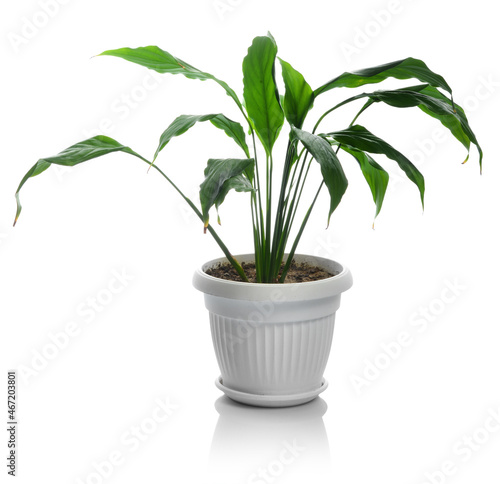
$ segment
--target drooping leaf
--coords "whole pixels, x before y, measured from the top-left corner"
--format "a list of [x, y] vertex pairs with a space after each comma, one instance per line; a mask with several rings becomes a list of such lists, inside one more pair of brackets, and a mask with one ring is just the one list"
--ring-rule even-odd
[[200, 186], [200, 198], [205, 229], [208, 225], [209, 219], [209, 210], [218, 200], [221, 204], [230, 187], [224, 195], [225, 190], [224, 185], [226, 181], [244, 173], [254, 163], [254, 159], [209, 159], [204, 173], [205, 179]]
[[481, 169], [482, 163], [483, 153], [475, 135], [471, 129], [464, 111], [461, 107], [448, 98], [434, 87], [427, 85], [416, 86], [398, 90], [388, 91], [379, 91], [369, 94], [369, 97], [376, 102], [382, 102], [395, 107], [402, 108], [418, 106], [422, 111], [440, 121], [445, 127], [449, 129], [453, 136], [462, 143], [469, 154], [471, 141], [477, 147], [479, 154], [479, 163]]
[[332, 214], [339, 204], [348, 186], [348, 182], [339, 160], [328, 141], [320, 137], [292, 126], [291, 132], [293, 137], [301, 142], [314, 158], [320, 165], [322, 176], [330, 195], [330, 207], [328, 217], [328, 225]]
[[357, 160], [363, 174], [363, 175], [369, 186], [376, 206], [375, 219], [378, 215], [382, 207], [389, 180], [389, 175], [369, 154], [342, 144], [339, 146], [345, 151], [349, 153]]
[[181, 74], [190, 79], [207, 80], [212, 80], [219, 84], [234, 101], [243, 112], [242, 103], [232, 88], [225, 82], [206, 72], [200, 70], [156, 46], [146, 46], [148, 47], [130, 48], [123, 48], [105, 51], [98, 55], [102, 56], [105, 55], [118, 57], [133, 63], [141, 65], [160, 73]]
[[301, 129], [308, 112], [313, 106], [314, 95], [311, 88], [302, 75], [297, 71], [288, 63], [281, 59], [279, 59], [282, 69], [282, 73], [285, 86], [285, 95], [282, 99], [282, 104], [287, 121], [294, 126]]
[[369, 93], [362, 93], [350, 99], [353, 100], [364, 98], [369, 98], [364, 109], [376, 102], [383, 102], [391, 106], [400, 108], [419, 107], [422, 111], [440, 121], [467, 150], [467, 160], [469, 156], [471, 142], [476, 145], [479, 153], [479, 165], [482, 166], [483, 152], [477, 141], [476, 137], [469, 125], [467, 118], [463, 109], [457, 104], [443, 94], [437, 89], [427, 84], [424, 84], [392, 90], [379, 90]]
[[248, 54], [243, 61], [243, 76], [245, 106], [256, 132], [268, 155], [270, 155], [274, 144], [284, 123], [284, 114], [280, 104], [275, 79], [275, 61], [278, 47], [270, 34], [268, 36], [256, 37], [248, 50]]
[[250, 157], [249, 149], [246, 143], [244, 130], [240, 124], [231, 120], [222, 114], [210, 114], [208, 115], [182, 115], [176, 118], [161, 135], [158, 147], [154, 156], [154, 162], [158, 155], [169, 142], [172, 138], [183, 134], [198, 122], [210, 121], [213, 125], [222, 130], [238, 144], [243, 150], [246, 156]]
[[22, 209], [19, 196], [21, 189], [27, 180], [43, 172], [52, 164], [67, 166], [73, 166], [86, 161], [114, 152], [121, 151], [137, 157], [147, 162], [147, 160], [128, 147], [123, 145], [111, 138], [104, 136], [96, 136], [87, 140], [78, 143], [69, 147], [55, 156], [41, 159], [28, 171], [21, 181], [16, 193], [17, 209], [14, 226], [18, 219]]
[[221, 114], [215, 116], [210, 120], [213, 125], [218, 128], [224, 131], [229, 137], [233, 138], [236, 143], [242, 148], [245, 154], [249, 159], [250, 153], [247, 145], [244, 131], [242, 126], [237, 122], [231, 120], [225, 116]]
[[355, 125], [344, 130], [325, 134], [326, 136], [346, 146], [365, 152], [383, 154], [389, 158], [397, 162], [400, 168], [404, 171], [407, 176], [417, 187], [419, 191], [422, 204], [424, 207], [424, 201], [425, 185], [424, 178], [420, 172], [409, 159], [389, 144], [372, 133], [362, 126]]
[[221, 224], [220, 220], [219, 211], [219, 207], [224, 201], [228, 193], [233, 189], [237, 192], [249, 192], [254, 191], [254, 189], [248, 178], [243, 175], [238, 175], [225, 181], [218, 195], [215, 200], [214, 204], [217, 211], [219, 225]]
[[452, 94], [451, 88], [442, 76], [430, 70], [423, 61], [409, 57], [405, 59], [373, 67], [352, 72], [346, 72], [326, 83], [314, 91], [315, 96], [337, 87], [344, 87], [353, 88], [362, 86], [367, 84], [378, 83], [390, 77], [402, 80], [414, 78], [435, 87], [439, 87]]

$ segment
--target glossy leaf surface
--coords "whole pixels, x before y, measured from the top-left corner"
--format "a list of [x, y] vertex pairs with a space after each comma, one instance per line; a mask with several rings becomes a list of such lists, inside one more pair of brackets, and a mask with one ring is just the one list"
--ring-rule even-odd
[[232, 88], [225, 82], [217, 78], [211, 74], [200, 70], [184, 61], [172, 55], [168, 52], [156, 46], [147, 46], [136, 48], [123, 48], [105, 51], [98, 55], [103, 56], [114, 56], [148, 68], [160, 73], [180, 74], [190, 79], [207, 80], [212, 80], [218, 83], [235, 102], [242, 111], [242, 103]]
[[442, 76], [430, 70], [423, 61], [410, 57], [405, 59], [373, 67], [351, 72], [346, 72], [326, 83], [314, 91], [315, 96], [328, 91], [337, 87], [343, 87], [354, 88], [369, 84], [378, 83], [383, 81], [390, 77], [402, 80], [411, 79], [417, 79], [434, 87], [439, 87], [452, 94], [451, 88]]
[[389, 174], [367, 153], [344, 145], [340, 145], [343, 150], [349, 153], [357, 160], [364, 177], [370, 188], [374, 202], [376, 206], [376, 210], [375, 217], [377, 217], [382, 207], [389, 180]]
[[204, 173], [206, 178], [200, 186], [200, 198], [204, 224], [207, 228], [209, 220], [209, 210], [217, 201], [219, 206], [231, 188], [239, 187], [241, 191], [248, 191], [252, 188], [250, 184], [247, 184], [248, 190], [243, 190], [244, 185], [238, 183], [240, 179], [225, 185], [227, 181], [242, 174], [253, 165], [254, 159], [209, 159]]
[[22, 208], [19, 197], [20, 191], [27, 180], [43, 172], [52, 164], [67, 166], [73, 166], [110, 153], [121, 151], [133, 155], [147, 162], [144, 158], [132, 150], [113, 139], [105, 136], [97, 136], [71, 146], [54, 156], [40, 159], [26, 174], [21, 181], [16, 193], [17, 209], [14, 225], [17, 221], [21, 212]]
[[158, 155], [169, 142], [174, 137], [182, 135], [198, 122], [210, 121], [213, 125], [222, 130], [238, 144], [242, 149], [247, 157], [251, 157], [246, 143], [244, 130], [240, 124], [231, 120], [222, 114], [211, 114], [207, 115], [182, 115], [176, 118], [161, 135], [158, 147], [154, 156], [155, 160]]
[[320, 137], [302, 130], [292, 127], [292, 134], [294, 138], [300, 141], [320, 165], [322, 176], [330, 195], [330, 207], [328, 217], [328, 224], [332, 214], [339, 204], [348, 186], [348, 182], [339, 160], [329, 142]]
[[453, 136], [462, 143], [469, 154], [471, 141], [477, 147], [479, 154], [479, 163], [482, 168], [482, 163], [483, 153], [475, 135], [470, 127], [468, 120], [463, 109], [432, 86], [426, 85], [422, 86], [416, 86], [398, 90], [388, 91], [376, 91], [368, 96], [376, 102], [383, 102], [394, 107], [403, 108], [418, 106], [424, 112], [434, 118], [439, 120], [445, 127], [449, 129]]
[[271, 35], [260, 37], [256, 37], [248, 50], [248, 54], [243, 61], [243, 78], [245, 107], [257, 134], [262, 143], [267, 154], [270, 155], [275, 142], [284, 123], [284, 114], [279, 99], [275, 78], [275, 62], [277, 51], [277, 46]]
[[389, 158], [397, 162], [400, 168], [404, 171], [407, 176], [418, 188], [423, 207], [424, 201], [425, 183], [422, 175], [419, 171], [408, 158], [382, 139], [376, 136], [362, 126], [355, 125], [347, 129], [340, 131], [329, 133], [325, 136], [329, 137], [342, 144], [364, 152], [384, 154]]
[[292, 125], [301, 129], [305, 119], [309, 111], [313, 105], [314, 95], [311, 88], [302, 75], [297, 71], [288, 63], [279, 58], [281, 65], [283, 78], [285, 86], [285, 94], [283, 98], [282, 103], [286, 119]]

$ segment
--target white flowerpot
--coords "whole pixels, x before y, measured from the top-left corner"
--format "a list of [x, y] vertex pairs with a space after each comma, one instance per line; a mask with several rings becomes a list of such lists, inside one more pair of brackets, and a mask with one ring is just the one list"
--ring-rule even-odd
[[[209, 261], [194, 273], [193, 286], [205, 294], [205, 304], [209, 312], [213, 343], [221, 374], [215, 384], [233, 400], [252, 405], [270, 407], [282, 407], [302, 404], [315, 398], [326, 389], [327, 383], [323, 376], [331, 348], [336, 312], [340, 305], [341, 293], [352, 287], [352, 277], [350, 271], [339, 263], [323, 258], [296, 254], [295, 259], [298, 263], [306, 262], [334, 273], [334, 277], [316, 281], [287, 284], [263, 284], [228, 281], [207, 275], [205, 270], [227, 260], [222, 258]], [[241, 262], [253, 262], [253, 253], [235, 257]]]

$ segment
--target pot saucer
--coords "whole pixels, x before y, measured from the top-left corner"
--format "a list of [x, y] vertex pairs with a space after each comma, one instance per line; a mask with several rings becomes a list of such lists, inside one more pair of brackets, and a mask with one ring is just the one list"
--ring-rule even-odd
[[328, 383], [326, 379], [323, 379], [320, 387], [312, 391], [289, 395], [270, 395], [252, 394], [234, 390], [224, 386], [221, 375], [215, 380], [215, 385], [230, 398], [235, 401], [248, 405], [262, 407], [273, 407], [277, 408], [282, 407], [287, 407], [304, 404], [314, 399], [328, 387]]

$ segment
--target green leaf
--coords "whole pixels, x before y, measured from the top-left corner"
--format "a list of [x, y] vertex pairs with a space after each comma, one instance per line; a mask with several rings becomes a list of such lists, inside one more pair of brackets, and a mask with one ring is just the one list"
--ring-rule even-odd
[[367, 95], [376, 102], [381, 101], [394, 107], [403, 108], [417, 106], [424, 112], [434, 118], [439, 120], [446, 128], [448, 128], [455, 138], [462, 143], [469, 154], [471, 142], [476, 145], [479, 153], [479, 163], [481, 169], [482, 165], [483, 152], [478, 143], [475, 135], [471, 129], [464, 111], [461, 107], [448, 98], [435, 88], [428, 85], [410, 87], [401, 90], [385, 91], [377, 91]]
[[237, 192], [250, 192], [255, 190], [249, 180], [243, 175], [238, 175], [225, 181], [220, 191], [215, 200], [214, 204], [216, 208], [218, 217], [218, 222], [220, 226], [221, 223], [219, 213], [219, 207], [224, 201], [229, 191], [234, 189]]
[[375, 219], [377, 217], [381, 210], [388, 184], [389, 180], [389, 175], [368, 153], [340, 144], [339, 146], [345, 151], [349, 153], [357, 160], [365, 179], [369, 185], [376, 207]]
[[434, 87], [439, 87], [452, 94], [452, 90], [443, 77], [431, 71], [423, 61], [409, 57], [406, 59], [352, 72], [346, 72], [323, 85], [314, 91], [315, 96], [337, 87], [344, 87], [353, 88], [362, 86], [367, 84], [378, 83], [390, 77], [402, 80], [414, 78], [426, 83]]
[[169, 142], [172, 138], [185, 133], [198, 122], [210, 121], [213, 125], [222, 130], [238, 144], [243, 150], [246, 156], [250, 157], [249, 149], [246, 143], [244, 130], [240, 124], [231, 120], [222, 114], [211, 114], [207, 115], [182, 115], [176, 118], [163, 133], [160, 138], [159, 145], [154, 156], [154, 162], [158, 155]]
[[284, 114], [280, 104], [274, 74], [277, 49], [275, 41], [270, 34], [265, 37], [256, 37], [248, 50], [248, 54], [243, 61], [243, 76], [245, 106], [256, 132], [266, 151], [267, 155], [270, 155], [274, 144], [284, 123]]
[[330, 194], [330, 208], [328, 216], [328, 225], [332, 214], [339, 204], [347, 188], [348, 183], [340, 162], [328, 141], [318, 136], [296, 128], [292, 126], [291, 131], [294, 138], [300, 141], [320, 165], [322, 176]]
[[43, 172], [52, 164], [67, 166], [73, 166], [86, 161], [114, 152], [121, 151], [135, 156], [147, 162], [144, 158], [132, 150], [113, 139], [105, 136], [97, 136], [78, 143], [69, 147], [55, 156], [41, 159], [28, 171], [21, 181], [16, 193], [17, 209], [14, 225], [16, 224], [22, 209], [19, 196], [21, 189], [27, 180]]
[[292, 125], [301, 129], [308, 112], [313, 107], [314, 95], [312, 89], [301, 74], [293, 68], [290, 64], [279, 58], [281, 65], [283, 78], [285, 86], [285, 95], [282, 100], [282, 103], [286, 119]]
[[156, 46], [146, 46], [148, 47], [130, 48], [123, 48], [112, 50], [108, 50], [98, 55], [106, 55], [121, 58], [128, 61], [148, 68], [160, 73], [181, 74], [190, 79], [207, 80], [212, 80], [219, 84], [234, 101], [243, 113], [243, 108], [241, 102], [235, 92], [223, 81], [208, 73], [202, 71], [196, 68]]
[[[204, 173], [205, 179], [200, 186], [200, 198], [205, 229], [208, 225], [209, 221], [209, 210], [218, 200], [220, 204], [231, 187], [224, 187], [226, 181], [243, 173], [251, 167], [254, 163], [254, 159], [209, 159]], [[233, 184], [236, 186], [236, 182]]]
[[397, 162], [400, 168], [404, 171], [407, 176], [419, 189], [422, 206], [424, 206], [424, 200], [425, 184], [424, 179], [419, 170], [415, 167], [411, 161], [385, 141], [379, 138], [360, 125], [355, 125], [344, 130], [326, 134], [327, 137], [331, 137], [336, 141], [351, 148], [366, 152], [384, 154], [389, 158]]

